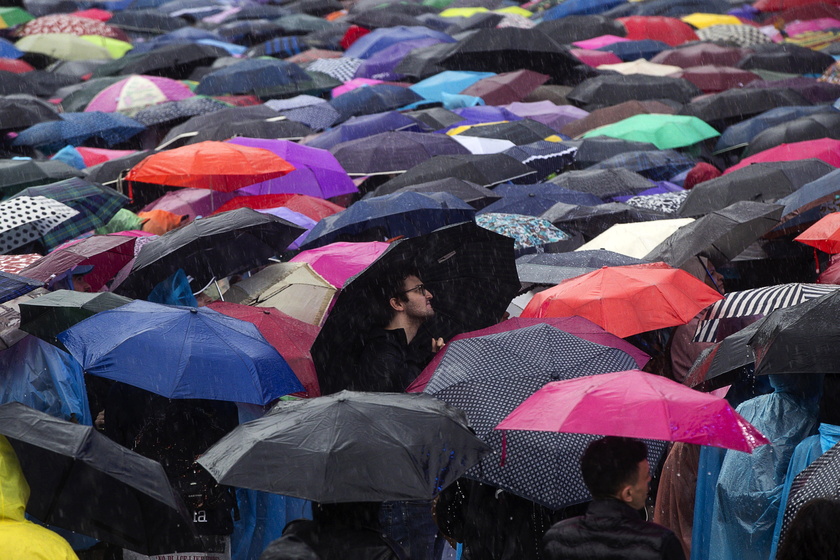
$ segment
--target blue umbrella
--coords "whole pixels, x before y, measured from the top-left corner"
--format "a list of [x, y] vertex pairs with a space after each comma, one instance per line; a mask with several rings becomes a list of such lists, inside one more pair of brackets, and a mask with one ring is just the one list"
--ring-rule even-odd
[[493, 76], [496, 73], [488, 72], [450, 71], [444, 71], [423, 80], [411, 86], [409, 88], [427, 100], [432, 101], [444, 101], [443, 93], [455, 94], [459, 93], [481, 79]]
[[431, 38], [426, 38], [400, 42], [381, 50], [365, 60], [357, 69], [355, 77], [393, 81], [402, 79], [405, 75], [395, 73], [394, 69], [411, 50], [442, 43], [439, 39]]
[[331, 100], [330, 104], [336, 109], [345, 121], [353, 116], [358, 116], [393, 110], [422, 100], [423, 98], [409, 88], [387, 84], [377, 84], [370, 86], [357, 88], [343, 94]]
[[454, 43], [455, 39], [444, 33], [421, 26], [408, 27], [404, 26], [377, 29], [355, 41], [345, 52], [345, 56], [365, 59], [384, 49], [402, 41], [431, 38], [437, 39], [441, 42]]
[[44, 285], [42, 282], [18, 275], [0, 271], [0, 304], [26, 294], [35, 289]]
[[609, 158], [590, 167], [587, 169], [612, 169], [623, 168], [637, 173], [654, 181], [661, 181], [668, 180], [675, 176], [692, 168], [696, 162], [691, 158], [674, 150], [635, 151], [623, 153]]
[[0, 57], [5, 58], [11, 58], [16, 59], [22, 57], [24, 53], [15, 47], [14, 44], [7, 40], [0, 37]]
[[79, 146], [88, 140], [94, 138], [98, 138], [102, 140], [109, 146], [123, 142], [133, 137], [146, 129], [144, 125], [120, 113], [94, 112], [63, 113], [58, 115], [62, 120], [39, 123], [22, 131], [14, 141], [14, 145], [35, 147], [49, 151], [57, 151], [66, 145]]
[[344, 211], [322, 219], [310, 232], [304, 247], [307, 249], [322, 246], [336, 241], [367, 240], [378, 240], [400, 236], [413, 237], [426, 234], [444, 226], [473, 220], [475, 213], [475, 209], [460, 199], [448, 193], [430, 193], [403, 192], [360, 200]]
[[552, 20], [561, 18], [572, 15], [579, 15], [600, 14], [614, 7], [624, 3], [624, 0], [567, 0], [545, 11], [542, 15], [543, 20]]
[[283, 86], [291, 85], [312, 80], [297, 64], [271, 58], [260, 58], [244, 60], [212, 72], [203, 77], [195, 90], [197, 94], [210, 95], [241, 94]]
[[209, 309], [168, 306], [138, 300], [115, 309], [103, 311], [77, 324], [57, 336], [87, 373], [123, 382], [169, 398], [192, 398], [220, 400], [264, 405], [283, 395], [304, 390], [289, 366], [276, 350], [265, 340], [253, 324], [238, 320]]
[[636, 60], [642, 58], [649, 60], [661, 52], [673, 48], [664, 42], [648, 39], [643, 40], [629, 41], [624, 41], [615, 43], [602, 47], [596, 50], [611, 52], [626, 62]]
[[307, 146], [324, 149], [329, 149], [340, 143], [370, 136], [383, 132], [404, 130], [421, 133], [424, 129], [417, 120], [395, 111], [387, 111], [379, 113], [351, 118], [339, 126], [326, 131], [320, 135], [306, 142]]
[[734, 6], [725, 0], [648, 0], [644, 2], [629, 2], [621, 4], [603, 14], [611, 18], [627, 17], [636, 15], [641, 16], [660, 16], [677, 18], [694, 13], [704, 13], [725, 14]]
[[715, 147], [715, 151], [722, 151], [745, 146], [759, 133], [773, 126], [789, 122], [799, 118], [825, 112], [835, 112], [835, 109], [827, 105], [817, 105], [815, 106], [788, 106], [775, 108], [728, 127], [719, 138]]
[[478, 213], [500, 213], [521, 214], [533, 216], [539, 216], [558, 202], [575, 205], [594, 206], [604, 203], [600, 198], [592, 194], [573, 190], [551, 183], [542, 183], [530, 185], [518, 185], [504, 184], [494, 188], [494, 193], [503, 197], [483, 209]]

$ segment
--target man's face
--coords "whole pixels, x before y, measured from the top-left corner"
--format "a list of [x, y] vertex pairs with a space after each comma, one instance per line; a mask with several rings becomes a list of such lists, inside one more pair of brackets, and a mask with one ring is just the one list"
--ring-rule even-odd
[[631, 500], [628, 504], [636, 510], [643, 508], [645, 505], [649, 490], [649, 484], [651, 479], [649, 463], [646, 459], [638, 463], [637, 475], [635, 481], [630, 485], [631, 495], [630, 493]]
[[84, 275], [76, 275], [72, 277], [73, 290], [79, 292], [85, 292], [89, 293], [93, 291], [92, 288], [86, 279]]
[[428, 289], [416, 289], [423, 285], [421, 280], [416, 276], [410, 274], [403, 282], [403, 292], [408, 301], [403, 303], [407, 315], [412, 318], [424, 320], [430, 318], [435, 314], [431, 304], [432, 294]]

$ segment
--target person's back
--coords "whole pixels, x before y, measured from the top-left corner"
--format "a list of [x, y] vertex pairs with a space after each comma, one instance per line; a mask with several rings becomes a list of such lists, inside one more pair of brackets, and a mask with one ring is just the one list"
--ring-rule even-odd
[[5, 560], [79, 560], [70, 546], [60, 535], [25, 519], [25, 507], [29, 497], [29, 486], [23, 475], [17, 456], [6, 438], [0, 435], [0, 559]]

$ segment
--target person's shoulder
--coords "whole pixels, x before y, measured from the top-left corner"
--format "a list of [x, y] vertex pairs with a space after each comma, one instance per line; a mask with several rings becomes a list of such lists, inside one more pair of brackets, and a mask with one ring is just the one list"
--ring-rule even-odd
[[31, 522], [14, 522], [10, 521], [0, 523], [0, 557], [4, 560], [79, 560], [69, 543], [60, 535], [46, 528]]

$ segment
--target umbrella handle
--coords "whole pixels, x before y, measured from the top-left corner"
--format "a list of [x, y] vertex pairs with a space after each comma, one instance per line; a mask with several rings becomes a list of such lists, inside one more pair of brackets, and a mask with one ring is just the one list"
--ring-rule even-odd
[[506, 464], [507, 447], [507, 430], [502, 430], [501, 450], [500, 465], [502, 467]]
[[814, 254], [816, 273], [819, 275], [821, 273], [820, 264], [818, 256], [818, 252], [816, 247], [815, 246], [813, 250]]

